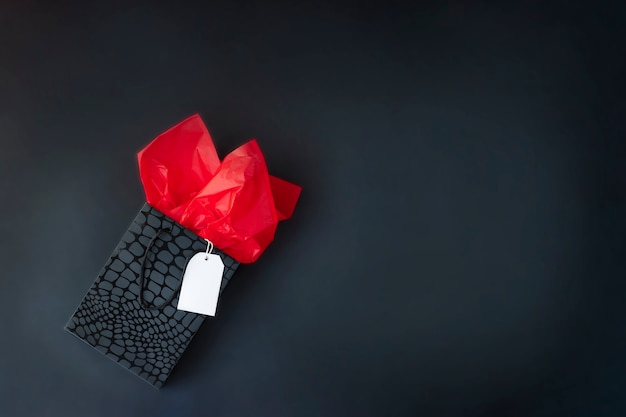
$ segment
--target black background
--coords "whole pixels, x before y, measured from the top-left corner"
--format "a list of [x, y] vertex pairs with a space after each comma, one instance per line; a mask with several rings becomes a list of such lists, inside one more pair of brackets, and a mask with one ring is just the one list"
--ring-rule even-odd
[[[324, 2], [309, 6], [262, 2], [172, 3], [14, 1], [0, 4], [0, 197], [1, 333], [0, 416], [624, 416], [626, 412], [625, 144], [624, 60], [626, 9], [625, 2], [541, 2], [495, 6], [461, 1], [419, 2], [411, 6]], [[251, 137], [258, 138], [272, 173], [305, 187], [293, 220], [281, 224], [276, 240], [257, 263], [240, 268], [221, 300], [218, 317], [206, 322], [163, 390], [155, 390], [61, 330], [144, 200], [134, 154], [158, 133], [197, 111], [203, 116], [222, 156]]]

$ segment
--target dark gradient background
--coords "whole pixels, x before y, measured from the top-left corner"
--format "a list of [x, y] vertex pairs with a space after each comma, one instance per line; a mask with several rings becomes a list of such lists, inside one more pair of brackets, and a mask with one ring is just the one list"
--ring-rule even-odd
[[[0, 335], [0, 416], [524, 416], [626, 416], [626, 155], [625, 48], [626, 2], [541, 2], [499, 6], [457, 1], [378, 6], [325, 2], [306, 7], [263, 2], [171, 3], [2, 1], [0, 8]], [[212, 132], [221, 156], [253, 136], [258, 138], [272, 173], [305, 187], [293, 220], [281, 224], [276, 241], [258, 262], [240, 269], [222, 298], [218, 318], [207, 321], [163, 390], [157, 391], [61, 330], [144, 200], [134, 154], [157, 134], [196, 111], [200, 113]]]

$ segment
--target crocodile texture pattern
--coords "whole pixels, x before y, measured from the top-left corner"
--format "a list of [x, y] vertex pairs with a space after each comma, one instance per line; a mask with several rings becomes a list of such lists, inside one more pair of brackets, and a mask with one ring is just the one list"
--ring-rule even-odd
[[[147, 204], [140, 211], [93, 284], [65, 327], [68, 331], [157, 388], [162, 386], [204, 320], [206, 316], [176, 309], [178, 294], [160, 310], [143, 309], [139, 301], [139, 276], [142, 259], [146, 256], [143, 296], [145, 301], [154, 306], [159, 306], [178, 288], [187, 261], [193, 254], [206, 250], [207, 242]], [[225, 269], [220, 291], [221, 294], [240, 263], [215, 248], [212, 253], [219, 254], [224, 262]], [[171, 230], [160, 234], [146, 255], [146, 248], [161, 229]]]

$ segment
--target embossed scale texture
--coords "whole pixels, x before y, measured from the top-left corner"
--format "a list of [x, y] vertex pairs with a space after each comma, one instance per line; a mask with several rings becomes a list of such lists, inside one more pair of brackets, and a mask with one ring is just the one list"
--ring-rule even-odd
[[[142, 259], [151, 240], [161, 228], [171, 229], [171, 233], [165, 232], [160, 235], [147, 255], [144, 282], [144, 299], [150, 304], [160, 306], [167, 297], [178, 288], [187, 260], [195, 253], [206, 250], [206, 241], [150, 206], [146, 204], [139, 213], [71, 318], [65, 329], [157, 388], [162, 386], [204, 320], [206, 316], [177, 310], [178, 295], [161, 310], [149, 310], [142, 308], [139, 302], [139, 276]], [[220, 292], [225, 288], [240, 263], [215, 248], [213, 251], [221, 256], [225, 266]]]

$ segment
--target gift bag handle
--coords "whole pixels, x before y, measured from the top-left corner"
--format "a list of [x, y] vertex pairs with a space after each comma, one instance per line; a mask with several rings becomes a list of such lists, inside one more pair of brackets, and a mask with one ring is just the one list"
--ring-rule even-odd
[[154, 244], [161, 234], [165, 232], [171, 233], [171, 229], [167, 228], [164, 228], [159, 230], [156, 234], [151, 240], [146, 249], [141, 265], [139, 280], [139, 300], [141, 305], [144, 309], [153, 310], [162, 310], [165, 306], [169, 305], [180, 289], [182, 282], [182, 278], [179, 282], [176, 288], [173, 290], [171, 295], [162, 303], [158, 306], [154, 305], [149, 305], [145, 300], [143, 296], [144, 288], [144, 281], [148, 277], [145, 277], [145, 266], [146, 260], [151, 249]]

